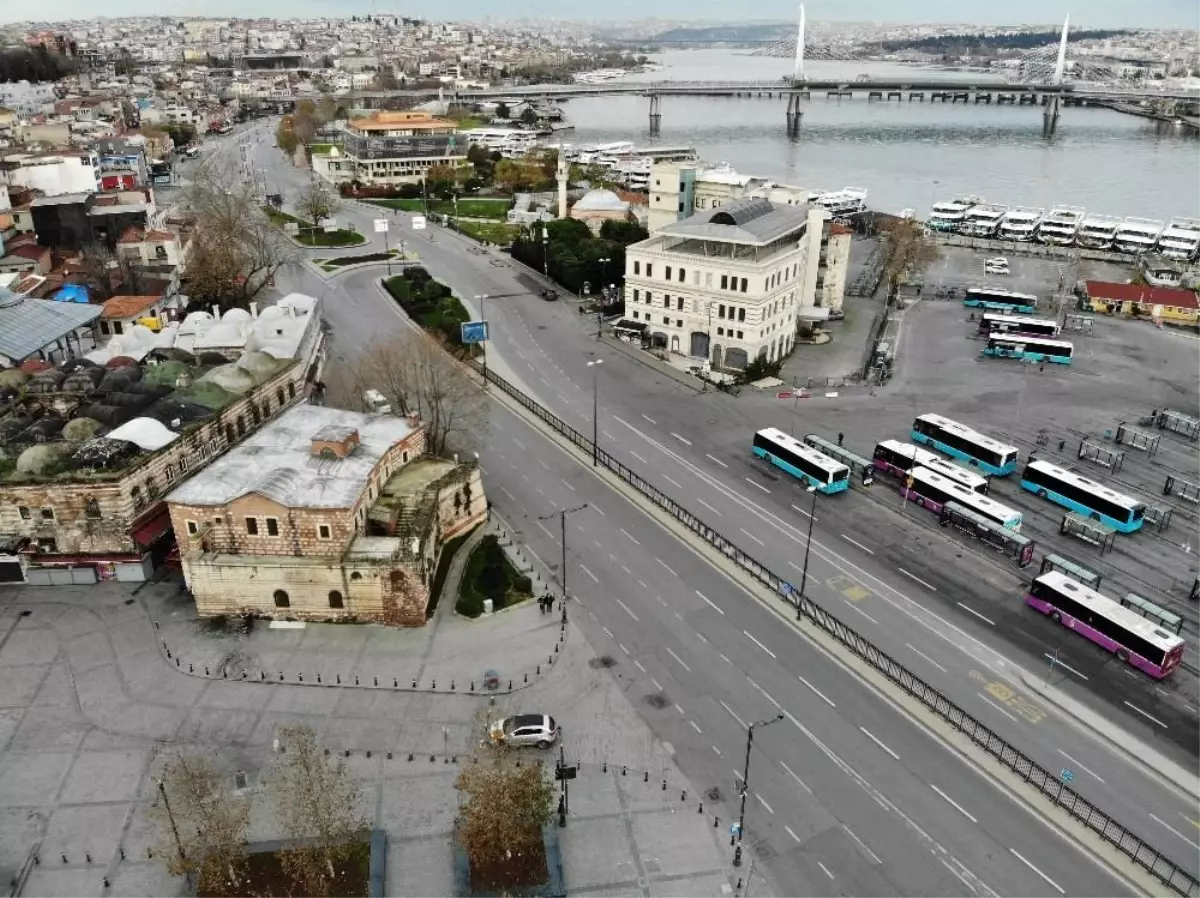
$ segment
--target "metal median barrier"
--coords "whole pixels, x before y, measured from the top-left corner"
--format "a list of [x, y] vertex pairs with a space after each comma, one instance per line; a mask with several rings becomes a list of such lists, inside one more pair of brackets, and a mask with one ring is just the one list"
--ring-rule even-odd
[[[599, 463], [690, 529], [787, 604], [798, 611], [923, 704], [1098, 835], [1181, 896], [1200, 896], [1200, 882], [1142, 839], [1063, 783], [1058, 775], [1042, 767], [834, 615], [807, 598], [800, 597], [791, 584], [760, 563], [676, 501], [602, 449], [595, 451]], [[476, 363], [471, 363], [488, 381], [581, 449], [593, 453], [592, 441], [490, 370], [483, 372]]]

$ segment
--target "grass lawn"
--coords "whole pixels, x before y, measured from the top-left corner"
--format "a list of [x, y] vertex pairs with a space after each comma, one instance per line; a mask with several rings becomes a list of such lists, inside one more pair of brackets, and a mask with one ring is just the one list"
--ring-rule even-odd
[[467, 561], [455, 609], [458, 613], [471, 618], [479, 617], [483, 612], [485, 598], [492, 598], [495, 611], [524, 601], [532, 597], [532, 585], [528, 576], [517, 570], [512, 564], [495, 536], [490, 534], [483, 538], [473, 551]]
[[488, 122], [481, 118], [467, 117], [458, 121], [456, 126], [458, 130], [471, 130], [481, 128], [486, 126]]
[[459, 228], [461, 232], [475, 239], [504, 246], [510, 245], [520, 232], [521, 226], [498, 222], [459, 221]]
[[298, 224], [301, 230], [293, 239], [302, 245], [313, 247], [341, 247], [358, 245], [368, 242], [366, 238], [356, 232], [342, 229], [327, 233], [321, 230], [315, 230], [311, 223], [292, 215], [267, 206], [262, 209], [273, 224], [281, 229], [289, 222]]
[[[458, 201], [457, 208], [458, 215], [470, 218], [486, 218], [504, 221], [512, 202], [506, 198], [465, 198]], [[369, 200], [370, 203], [409, 212], [424, 212], [426, 206], [421, 198], [413, 199], [389, 199]], [[446, 200], [430, 200], [429, 211], [452, 216], [455, 212], [454, 202]]]

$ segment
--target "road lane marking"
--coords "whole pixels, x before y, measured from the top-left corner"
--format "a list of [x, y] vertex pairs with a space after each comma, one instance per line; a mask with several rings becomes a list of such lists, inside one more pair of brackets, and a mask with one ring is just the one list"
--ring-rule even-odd
[[843, 539], [859, 548], [861, 550], [866, 552], [870, 555], [875, 555], [874, 551], [857, 541], [843, 533], [840, 534]]
[[599, 583], [598, 578], [585, 566], [581, 564], [580, 567], [594, 582]]
[[603, 436], [610, 441], [615, 441], [616, 438], [606, 430], [600, 430]]
[[639, 461], [643, 463], [648, 465], [648, 462], [641, 456], [637, 453], [630, 449], [630, 454]]
[[562, 482], [566, 487], [572, 491], [576, 491], [575, 487], [564, 479], [560, 478], [560, 482]]
[[997, 704], [989, 699], [981, 693], [977, 692], [977, 696], [990, 705], [996, 710], [1008, 718], [1014, 723], [1018, 723], [1016, 717], [1006, 711]]
[[818, 861], [817, 863], [820, 868], [827, 876], [830, 880], [834, 880], [834, 876], [829, 870], [822, 862]]
[[793, 832], [789, 826], [785, 825], [784, 829], [797, 843], [801, 842], [800, 838]]
[[691, 441], [683, 437], [676, 433], [671, 432], [671, 436], [688, 446], [692, 445]]
[[995, 626], [993, 621], [960, 602], [956, 602], [957, 605], [973, 615], [991, 626]]
[[545, 470], [551, 470], [549, 465], [542, 459], [538, 457], [538, 461]]
[[628, 649], [622, 644], [618, 642], [618, 646], [624, 654], [629, 655], [630, 653]]
[[602, 509], [593, 503], [589, 503], [589, 507], [599, 513], [602, 517], [606, 517], [606, 514], [602, 510]]
[[620, 528], [620, 532], [624, 535], [635, 544], [640, 545], [641, 543], [627, 531], [623, 528]]
[[698, 631], [694, 634], [703, 642], [707, 644], [709, 641], [703, 634]]
[[744, 528], [739, 528], [742, 532], [750, 538], [761, 546], [765, 546], [765, 544], [762, 540], [755, 536]]
[[719, 653], [720, 657], [726, 662], [732, 665], [732, 661], [723, 653]]
[[930, 787], [941, 797], [964, 816], [968, 818], [972, 823], [977, 824], [978, 820], [950, 797], [938, 787], [930, 783]]
[[881, 859], [846, 825], [842, 823], [842, 827], [846, 832], [872, 859], [874, 863], [878, 864], [882, 863]]
[[843, 599], [847, 605], [868, 620], [877, 625], [879, 622], [848, 599]]
[[715, 462], [724, 468], [728, 468], [728, 465], [724, 462], [710, 454], [706, 453], [706, 457]]
[[702, 593], [698, 590], [695, 590], [696, 594], [709, 605], [715, 610], [724, 615], [725, 613], [722, 609], [710, 600]]
[[[1052, 666], [1062, 667], [1085, 681], [1089, 680], [1089, 677], [1076, 670], [1063, 662], [1056, 657], [1048, 653], [1043, 653], [1044, 657], [1045, 657], [1052, 662]], [[1138, 675], [1134, 674], [1135, 678]]]
[[500, 489], [510, 500], [515, 502], [516, 500], [515, 496], [508, 490], [504, 487], [500, 485]]
[[747, 676], [748, 682], [757, 690], [773, 705], [778, 709], [782, 709], [782, 706], [761, 686], [751, 678]]
[[936, 667], [944, 673], [948, 672], [946, 668], [934, 660], [924, 653], [914, 647], [910, 644], [906, 643], [906, 647], [908, 648], [932, 665]]
[[745, 779], [744, 778], [741, 772], [735, 768], [733, 771], [735, 778], [740, 781]]
[[702, 734], [703, 732], [701, 728], [693, 721], [689, 719], [689, 723], [698, 734]]
[[654, 685], [656, 689], [660, 692], [664, 691], [662, 685], [655, 678], [651, 678]]
[[614, 635], [610, 629], [605, 626], [601, 627], [609, 638], [614, 638]]
[[811, 795], [812, 791], [797, 774], [795, 774], [785, 762], [781, 761], [778, 762], [785, 771], [807, 792]]
[[641, 588], [648, 591], [650, 589], [649, 588], [646, 583], [642, 580], [638, 578], [638, 583]]
[[764, 652], [774, 659], [777, 659], [776, 655], [756, 638], [746, 630], [743, 630], [744, 635], [757, 645]]
[[[1061, 750], [1062, 749], [1055, 749], [1059, 754], [1078, 768], [1089, 774], [1103, 784], [1105, 783], [1105, 780], [1080, 762]], [[1200, 845], [1196, 847], [1200, 850]]]
[[515, 438], [513, 438], [513, 442], [522, 450], [526, 450], [525, 445]]
[[603, 548], [602, 544], [600, 541], [593, 539], [593, 541], [597, 548]]
[[541, 521], [536, 521], [535, 519], [535, 524], [541, 528], [545, 534], [553, 540], [555, 539], [554, 535], [551, 532]]
[[1200, 852], [1200, 844], [1193, 841], [1183, 834], [1152, 813], [1148, 815], [1165, 828], [1195, 848]]
[[773, 808], [762, 798], [763, 797], [756, 792], [756, 798], [769, 813], [774, 814]]
[[664, 474], [663, 479], [670, 483], [674, 486], [679, 489], [683, 489], [682, 485], [677, 482], [669, 476]]
[[721, 517], [721, 512], [711, 505], [702, 499], [697, 496], [696, 501], [717, 515]]
[[770, 493], [772, 491], [748, 477], [745, 477], [744, 480], [762, 491], [766, 493]]
[[831, 707], [836, 707], [835, 701], [833, 701], [803, 677], [798, 675], [798, 679], [802, 683]]
[[1061, 895], [1065, 895], [1065, 891], [1055, 882], [1014, 849], [1010, 847], [1009, 851], [1030, 869], [1038, 875], [1046, 882], [1055, 888]]
[[636, 623], [639, 619], [626, 604], [618, 598], [616, 600], [617, 602]]
[[1168, 729], [1167, 725], [1140, 708], [1126, 700], [1125, 699], [1124, 704], [1148, 719], [1157, 724], [1164, 729]]
[[931, 591], [937, 591], [937, 588], [903, 568], [898, 567], [897, 571], [922, 585]]
[[723, 756], [721, 752], [717, 746], [713, 745], [712, 747], [714, 752], [720, 757], [722, 757]]
[[646, 672], [646, 668], [642, 664], [641, 662], [635, 659], [634, 663], [637, 668], [644, 673]]
[[670, 647], [665, 647], [666, 650], [676, 662], [686, 670], [686, 671], [691, 672], [690, 668]]
[[723, 700], [719, 700], [720, 703], [725, 709], [738, 723], [741, 727], [745, 728], [747, 725]]
[[655, 420], [644, 414], [641, 416], [647, 421], [653, 425], [657, 425], [657, 422]]
[[890, 755], [893, 759], [898, 761], [899, 759], [898, 755], [871, 733], [863, 727], [859, 725], [859, 729], [878, 746]]
[[682, 717], [685, 713], [682, 707], [677, 703], [675, 703], [674, 706], [678, 713], [679, 713]]
[[664, 562], [660, 558], [655, 560], [666, 570], [673, 576], [678, 576], [675, 571]]
[[[817, 519], [806, 510], [792, 503], [791, 508], [806, 517], [811, 517], [815, 523]], [[802, 542], [803, 540], [797, 537], [792, 537], [798, 542]]]

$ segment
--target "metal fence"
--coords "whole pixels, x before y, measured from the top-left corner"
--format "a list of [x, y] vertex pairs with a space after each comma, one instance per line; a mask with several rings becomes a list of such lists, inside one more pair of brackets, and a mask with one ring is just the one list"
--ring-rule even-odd
[[701, 519], [602, 449], [593, 448], [592, 441], [489, 369], [485, 379], [588, 454], [594, 451], [598, 462], [708, 543], [798, 613], [803, 615], [923, 704], [981, 748], [1136, 863], [1182, 896], [1200, 896], [1200, 882], [1157, 850], [1062, 782], [1059, 774], [1047, 770], [932, 687], [848, 625], [810, 599], [800, 596], [787, 580], [781, 578]]

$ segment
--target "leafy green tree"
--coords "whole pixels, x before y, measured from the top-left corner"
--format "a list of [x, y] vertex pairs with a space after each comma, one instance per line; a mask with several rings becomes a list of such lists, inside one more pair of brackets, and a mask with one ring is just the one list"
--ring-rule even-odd
[[627, 246], [649, 238], [648, 230], [636, 222], [615, 220], [606, 220], [601, 224], [600, 237]]
[[494, 117], [502, 119], [509, 119], [511, 112], [507, 104], [502, 102], [497, 104]]
[[528, 107], [523, 110], [520, 117], [520, 121], [525, 124], [530, 126], [535, 125], [538, 121], [537, 113], [532, 108]]

